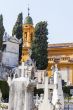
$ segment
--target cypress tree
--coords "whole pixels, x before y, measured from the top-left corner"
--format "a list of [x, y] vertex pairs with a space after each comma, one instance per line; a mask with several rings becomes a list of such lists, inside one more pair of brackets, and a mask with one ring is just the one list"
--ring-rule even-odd
[[3, 37], [5, 30], [4, 26], [3, 25], [3, 17], [1, 13], [0, 18], [0, 50], [2, 50], [3, 41]]
[[[23, 29], [22, 30], [23, 21], [23, 17], [22, 13], [19, 13], [18, 17], [12, 31], [12, 36], [14, 36], [15, 35], [17, 39], [22, 39]], [[22, 50], [22, 41], [21, 44], [19, 46], [19, 62], [21, 60]]]
[[33, 41], [32, 42], [31, 48], [32, 52], [31, 58], [36, 62], [37, 69], [42, 70], [46, 69], [48, 65], [48, 49], [47, 51], [48, 47], [48, 42], [47, 41], [48, 37], [47, 39], [48, 31], [47, 26], [47, 22], [43, 21], [45, 22], [40, 21], [42, 22], [37, 23], [35, 27], [35, 36]]
[[23, 33], [22, 27], [23, 21], [23, 17], [22, 13], [19, 13], [18, 17], [12, 31], [12, 36], [14, 36], [15, 35], [17, 39], [21, 39], [22, 37], [22, 31]]

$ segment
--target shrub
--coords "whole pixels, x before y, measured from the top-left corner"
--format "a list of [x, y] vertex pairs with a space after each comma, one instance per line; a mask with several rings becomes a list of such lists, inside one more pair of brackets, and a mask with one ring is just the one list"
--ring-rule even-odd
[[0, 87], [2, 94], [2, 98], [4, 99], [8, 99], [9, 97], [9, 87], [7, 82], [5, 81], [0, 81]]

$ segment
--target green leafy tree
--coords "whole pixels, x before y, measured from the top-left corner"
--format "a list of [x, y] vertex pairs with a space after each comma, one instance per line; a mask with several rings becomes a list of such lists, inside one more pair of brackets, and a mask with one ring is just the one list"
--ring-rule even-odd
[[48, 65], [48, 49], [47, 51], [48, 47], [48, 42], [47, 41], [48, 37], [47, 39], [48, 31], [47, 26], [47, 22], [43, 21], [45, 22], [40, 21], [42, 22], [37, 23], [35, 27], [35, 36], [32, 42], [31, 48], [32, 52], [31, 58], [36, 62], [37, 69], [42, 70], [46, 69]]
[[0, 18], [0, 50], [2, 50], [3, 38], [3, 37], [5, 30], [3, 24], [3, 17], [1, 13]]
[[[23, 29], [22, 30], [23, 21], [23, 17], [22, 13], [19, 13], [18, 17], [15, 24], [13, 28], [12, 35], [13, 37], [15, 35], [17, 39], [22, 39]], [[19, 62], [21, 60], [22, 50], [22, 41], [21, 44], [19, 46]]]

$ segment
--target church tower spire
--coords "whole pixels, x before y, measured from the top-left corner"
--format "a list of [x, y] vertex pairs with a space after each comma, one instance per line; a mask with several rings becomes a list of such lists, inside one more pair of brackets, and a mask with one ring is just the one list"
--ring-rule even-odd
[[30, 12], [29, 4], [28, 6], [28, 17], [30, 15], [29, 10]]
[[[34, 26], [33, 26], [33, 21], [32, 18], [30, 17], [29, 9], [30, 10], [28, 5], [28, 16], [25, 18], [25, 20], [24, 20], [24, 24], [23, 24], [23, 47], [22, 47], [22, 59], [21, 59], [22, 62], [26, 61], [28, 58], [29, 55], [28, 55], [28, 49], [30, 49], [31, 48], [31, 44], [34, 36]], [[27, 53], [27, 54], [26, 53]], [[25, 55], [26, 54], [26, 55]]]

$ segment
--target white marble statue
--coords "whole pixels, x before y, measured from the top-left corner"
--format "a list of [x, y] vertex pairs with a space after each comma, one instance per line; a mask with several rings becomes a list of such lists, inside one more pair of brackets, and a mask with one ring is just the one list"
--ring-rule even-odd
[[14, 78], [12, 81], [10, 88], [9, 101], [9, 105], [8, 110], [34, 110], [36, 108], [34, 103], [33, 96], [33, 92], [35, 85], [36, 84], [34, 80], [30, 79], [28, 75], [26, 74], [29, 73], [25, 71], [24, 61], [21, 66], [19, 66], [20, 71], [21, 69], [21, 77], [17, 78]]
[[58, 99], [61, 104], [61, 106], [62, 110], [64, 110], [64, 99], [62, 87], [62, 81], [60, 80], [62, 80], [60, 72], [59, 73], [58, 69], [56, 64], [54, 75], [54, 87], [53, 91], [52, 102], [54, 106], [55, 106], [58, 101]]

